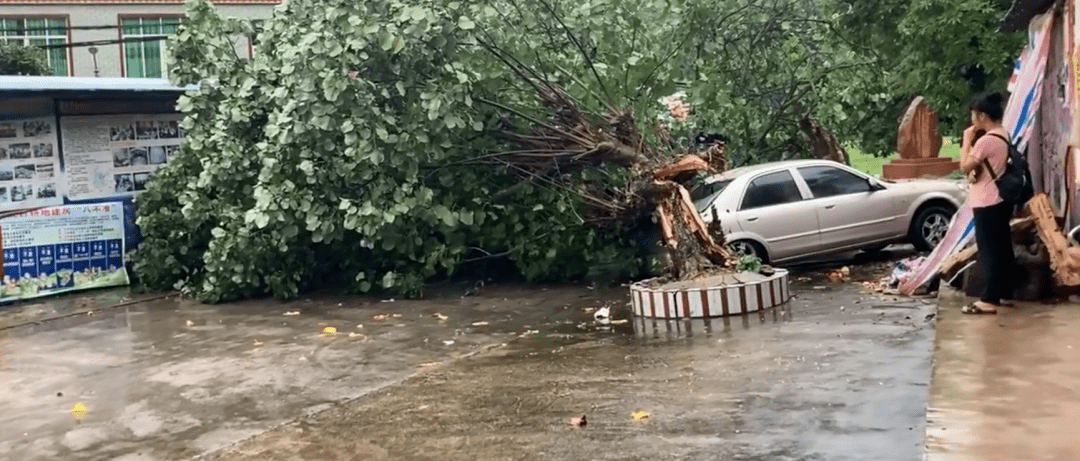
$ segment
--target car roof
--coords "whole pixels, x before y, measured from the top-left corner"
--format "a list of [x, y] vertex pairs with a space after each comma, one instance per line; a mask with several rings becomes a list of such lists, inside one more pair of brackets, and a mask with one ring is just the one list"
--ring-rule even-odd
[[741, 176], [757, 172], [787, 169], [793, 167], [820, 166], [838, 166], [843, 165], [831, 160], [807, 159], [799, 159], [774, 162], [769, 162], [735, 168], [710, 177], [705, 181], [709, 183], [726, 180], [731, 180]]

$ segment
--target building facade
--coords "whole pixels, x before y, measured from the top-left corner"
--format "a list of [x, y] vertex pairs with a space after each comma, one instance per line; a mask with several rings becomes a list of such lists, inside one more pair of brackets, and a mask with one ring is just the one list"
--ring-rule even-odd
[[[166, 77], [164, 37], [175, 31], [184, 15], [183, 0], [0, 0], [0, 40], [45, 47], [54, 76], [159, 78]], [[223, 16], [253, 19], [268, 19], [280, 0], [217, 0], [213, 2]], [[236, 37], [236, 46], [239, 56], [251, 56], [251, 43], [248, 37]]]

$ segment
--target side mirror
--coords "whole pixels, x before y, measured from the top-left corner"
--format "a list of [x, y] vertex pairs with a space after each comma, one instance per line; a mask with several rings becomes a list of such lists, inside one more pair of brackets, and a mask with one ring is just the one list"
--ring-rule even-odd
[[870, 187], [871, 191], [876, 191], [885, 189], [885, 187], [873, 177], [868, 177], [867, 181]]

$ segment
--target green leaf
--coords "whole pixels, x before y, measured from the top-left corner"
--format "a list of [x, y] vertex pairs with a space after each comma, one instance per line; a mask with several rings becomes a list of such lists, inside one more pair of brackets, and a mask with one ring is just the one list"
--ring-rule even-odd
[[458, 22], [458, 27], [464, 30], [471, 30], [475, 28], [475, 23], [469, 18], [463, 15]]
[[390, 51], [394, 44], [395, 36], [385, 31], [380, 34], [379, 43], [380, 48], [384, 51]]

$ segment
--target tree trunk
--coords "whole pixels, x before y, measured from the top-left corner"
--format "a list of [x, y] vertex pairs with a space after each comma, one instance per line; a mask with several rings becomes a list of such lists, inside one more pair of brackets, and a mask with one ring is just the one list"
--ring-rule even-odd
[[817, 121], [809, 117], [809, 115], [804, 115], [799, 122], [800, 127], [807, 139], [811, 153], [814, 158], [832, 160], [850, 166], [850, 159], [846, 151], [838, 140], [834, 133], [825, 128]]

